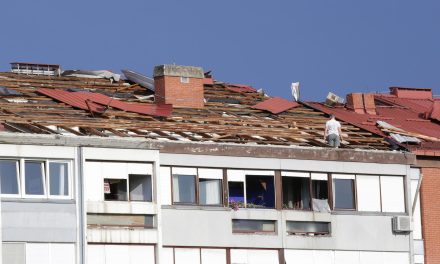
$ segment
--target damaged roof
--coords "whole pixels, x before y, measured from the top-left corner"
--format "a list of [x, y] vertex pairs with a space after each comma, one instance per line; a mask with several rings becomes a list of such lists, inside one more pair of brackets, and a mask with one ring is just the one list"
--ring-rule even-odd
[[[28, 75], [5, 72], [0, 74], [0, 86], [15, 92], [4, 95], [0, 94], [0, 129], [6, 132], [86, 136], [90, 135], [106, 137], [138, 137], [150, 140], [210, 142], [224, 142], [242, 144], [286, 145], [297, 146], [327, 146], [323, 140], [324, 126], [328, 118], [326, 114], [300, 102], [295, 104], [291, 102], [276, 111], [256, 109], [255, 105], [280, 99], [269, 98], [252, 87], [244, 85], [233, 85], [217, 82], [205, 82], [204, 89], [205, 105], [202, 109], [186, 108], [170, 108], [154, 104], [152, 91], [141, 86], [123, 80], [112, 82], [106, 79], [93, 79], [80, 77]], [[389, 145], [382, 137], [345, 121], [342, 130], [346, 136], [342, 144], [342, 148], [379, 149], [388, 149]], [[133, 108], [150, 109], [145, 111], [129, 111]], [[61, 95], [69, 97], [67, 101], [56, 97]], [[82, 99], [73, 103], [69, 101], [74, 98]], [[112, 98], [108, 104], [103, 104], [107, 98]]]

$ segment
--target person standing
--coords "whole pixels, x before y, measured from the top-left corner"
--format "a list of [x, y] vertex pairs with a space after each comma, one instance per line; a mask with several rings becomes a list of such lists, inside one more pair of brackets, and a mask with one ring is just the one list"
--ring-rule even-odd
[[334, 115], [332, 113], [330, 116], [330, 120], [327, 121], [326, 124], [324, 135], [324, 140], [326, 140], [331, 147], [338, 148], [342, 139], [341, 125], [339, 121], [336, 120]]

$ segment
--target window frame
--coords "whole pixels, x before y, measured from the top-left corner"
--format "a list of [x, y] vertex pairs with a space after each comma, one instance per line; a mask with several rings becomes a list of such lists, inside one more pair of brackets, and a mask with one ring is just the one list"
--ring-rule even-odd
[[[48, 177], [47, 169], [47, 165], [46, 160], [32, 159], [24, 159], [21, 161], [22, 165], [22, 171], [21, 169], [22, 175], [22, 197], [25, 198], [48, 198], [47, 185], [47, 175]], [[42, 168], [40, 168], [42, 173], [42, 177], [43, 193], [42, 195], [38, 194], [39, 195], [33, 194], [26, 194], [26, 170], [25, 165], [26, 167], [26, 162], [42, 163]]]
[[[357, 190], [356, 182], [356, 178], [357, 174], [348, 174], [332, 173], [331, 176], [331, 181], [332, 201], [332, 210], [335, 211], [353, 211], [358, 212]], [[352, 195], [353, 202], [354, 208], [337, 208], [336, 205], [336, 196], [334, 180], [350, 180], [351, 182], [353, 192]], [[342, 177], [341, 178], [337, 177], [335, 179], [334, 175], [338, 175]]]
[[[277, 220], [267, 219], [238, 219], [234, 218], [232, 219], [231, 220], [231, 229], [233, 234], [254, 234], [259, 235], [257, 234], [268, 235], [277, 235], [278, 232], [277, 228], [278, 222]], [[254, 222], [256, 221], [269, 222], [273, 223], [274, 227], [274, 231], [254, 230], [248, 230], [250, 231], [242, 230], [238, 230], [234, 229], [234, 221], [243, 221]]]
[[21, 161], [20, 159], [3, 159], [3, 157], [0, 161], [4, 161], [2, 160], [9, 161], [15, 161], [16, 171], [16, 180], [18, 192], [17, 194], [2, 194], [0, 189], [0, 196], [3, 198], [21, 198], [22, 193], [21, 186], [21, 163], [20, 165]]
[[[66, 160], [47, 160], [46, 171], [47, 169], [47, 197], [50, 199], [62, 199], [66, 200], [67, 199], [71, 199], [73, 196], [73, 181], [72, 177], [73, 173], [72, 168], [73, 170], [72, 161]], [[50, 163], [62, 163], [67, 164], [67, 171], [68, 177], [67, 175], [68, 182], [68, 186], [67, 191], [68, 189], [68, 195], [51, 195], [50, 192]]]
[[[129, 173], [127, 176], [127, 198], [129, 202], [153, 202], [154, 197], [153, 196], [153, 175], [147, 174], [141, 174]], [[150, 189], [151, 195], [150, 200], [131, 200], [130, 197], [131, 197], [130, 190], [130, 176], [135, 176], [133, 177], [140, 176], [149, 176], [150, 178]]]

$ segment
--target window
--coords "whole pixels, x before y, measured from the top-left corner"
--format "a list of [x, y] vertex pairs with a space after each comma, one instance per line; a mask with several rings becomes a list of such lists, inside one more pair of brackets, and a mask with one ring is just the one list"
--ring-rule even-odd
[[130, 174], [129, 177], [129, 199], [132, 201], [147, 201], [151, 202], [152, 200], [152, 187], [151, 176], [149, 175], [144, 175]]
[[189, 83], [189, 77], [187, 77], [181, 76], [180, 78], [180, 82], [183, 83]]
[[405, 202], [404, 197], [405, 199], [404, 188], [404, 178], [395, 176], [380, 176], [380, 182], [382, 202], [382, 212], [405, 212]]
[[244, 183], [242, 182], [235, 182], [230, 181], [228, 182], [229, 198], [229, 206], [235, 209], [245, 207], [244, 194]]
[[232, 222], [232, 229], [234, 233], [275, 233], [276, 229], [275, 230], [276, 221], [274, 220], [253, 220], [237, 219], [233, 219]]
[[25, 174], [24, 176], [25, 186], [25, 194], [28, 195], [45, 195], [45, 172], [44, 163], [39, 161], [25, 161], [25, 166], [24, 170]]
[[154, 228], [154, 215], [139, 215], [129, 214], [131, 215], [123, 214], [98, 214], [88, 213], [87, 216], [87, 223], [88, 227], [107, 228], [117, 227], [119, 228], [123, 227], [128, 228]]
[[309, 173], [289, 173], [287, 177], [282, 177], [283, 195], [283, 208], [303, 210], [311, 210], [310, 187], [310, 178]]
[[359, 211], [381, 212], [380, 181], [379, 176], [365, 175], [357, 175], [356, 178], [357, 206]]
[[194, 175], [172, 175], [173, 195], [173, 199], [174, 203], [191, 204], [195, 204], [196, 202], [196, 184], [195, 186], [196, 176]]
[[246, 205], [249, 209], [250, 207], [261, 208], [274, 208], [275, 204], [274, 189], [274, 176], [262, 176], [246, 175], [246, 191], [247, 203]]
[[201, 179], [203, 178], [199, 179], [199, 203], [202, 205], [221, 205], [222, 203], [221, 199], [222, 187], [221, 180], [217, 179]]
[[49, 162], [49, 177], [50, 193], [48, 193], [52, 196], [68, 196], [69, 194], [69, 186], [68, 167], [68, 163], [64, 162]]
[[127, 201], [127, 180], [125, 179], [104, 179], [104, 199], [107, 201]]
[[356, 210], [356, 205], [355, 200], [354, 175], [349, 175], [333, 174], [333, 189], [334, 209], [349, 210]]
[[330, 223], [328, 222], [321, 222], [301, 221], [287, 221], [286, 224], [288, 233], [294, 235], [307, 235], [311, 236], [322, 235], [326, 235], [330, 234]]
[[14, 160], [0, 160], [0, 172], [1, 194], [6, 195], [18, 195], [19, 193], [18, 161]]

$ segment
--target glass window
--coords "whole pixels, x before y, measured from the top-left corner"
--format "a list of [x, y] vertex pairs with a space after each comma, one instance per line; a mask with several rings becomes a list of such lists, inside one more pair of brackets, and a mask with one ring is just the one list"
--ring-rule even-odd
[[295, 209], [306, 210], [310, 210], [311, 206], [310, 195], [310, 178], [302, 177], [282, 177], [283, 193], [283, 208]]
[[104, 200], [109, 201], [127, 201], [127, 180], [125, 179], [104, 179]]
[[337, 209], [355, 209], [354, 190], [354, 180], [350, 179], [333, 179], [334, 195], [334, 208]]
[[312, 180], [312, 184], [313, 198], [318, 199], [328, 199], [328, 181], [324, 180]]
[[176, 203], [185, 203], [192, 204], [196, 203], [195, 187], [196, 177], [193, 175], [173, 175], [172, 177], [173, 191], [173, 202]]
[[275, 203], [274, 188], [274, 176], [262, 176], [246, 175], [246, 207], [251, 208], [274, 208]]
[[30, 195], [43, 195], [45, 194], [44, 185], [44, 162], [34, 161], [25, 161], [25, 194]]
[[287, 231], [289, 234], [302, 235], [325, 235], [330, 233], [330, 223], [328, 222], [321, 222], [301, 221], [287, 221], [286, 223]]
[[50, 195], [64, 196], [68, 196], [69, 194], [69, 182], [68, 167], [68, 163], [64, 162], [51, 162], [49, 163]]
[[236, 208], [236, 209], [244, 207], [244, 183], [242, 182], [236, 182], [230, 181], [229, 183], [228, 181], [229, 199], [229, 206], [232, 208]]
[[18, 176], [18, 172], [17, 167], [18, 161], [12, 160], [0, 160], [0, 174], [1, 194], [19, 194]]
[[250, 220], [238, 219], [234, 219], [232, 220], [233, 232], [243, 233], [247, 233], [264, 232], [275, 233], [275, 225], [276, 221], [272, 220]]
[[87, 225], [90, 227], [96, 227], [100, 228], [111, 227], [127, 227], [134, 228], [132, 227], [143, 228], [154, 228], [154, 215], [144, 215], [122, 214], [100, 214], [88, 213], [87, 216]]
[[130, 174], [129, 177], [129, 191], [130, 201], [152, 201], [152, 192], [151, 175]]
[[199, 178], [199, 194], [200, 192], [199, 203], [202, 205], [220, 205], [222, 204], [221, 200], [222, 194], [221, 196], [222, 190], [221, 180], [217, 179], [205, 179], [201, 178], [200, 180]]

